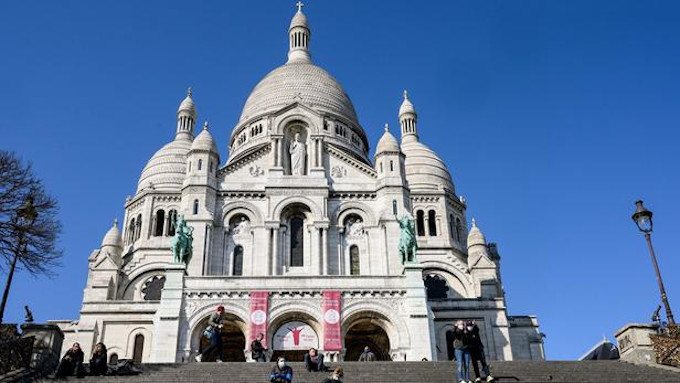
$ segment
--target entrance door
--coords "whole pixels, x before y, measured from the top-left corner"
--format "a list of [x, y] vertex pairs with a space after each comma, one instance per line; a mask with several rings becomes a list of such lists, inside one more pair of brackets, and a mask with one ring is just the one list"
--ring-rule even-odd
[[309, 324], [299, 321], [291, 321], [280, 326], [274, 335], [272, 345], [273, 352], [272, 361], [281, 356], [285, 357], [287, 361], [303, 361], [304, 355], [311, 348], [319, 348], [319, 340], [317, 334]]
[[389, 339], [385, 331], [379, 326], [367, 320], [358, 323], [352, 326], [345, 336], [345, 349], [346, 347], [345, 361], [358, 361], [359, 358], [365, 347], [369, 347], [378, 361], [391, 361], [389, 353], [390, 349]]
[[[245, 336], [238, 326], [232, 323], [226, 322], [223, 327], [221, 332], [221, 336], [223, 347], [223, 361], [228, 362], [246, 362], [244, 351], [245, 347]], [[217, 354], [217, 350], [208, 355], [204, 355], [203, 360], [210, 362], [215, 361]], [[207, 349], [210, 345], [210, 340], [205, 337], [201, 337], [201, 350]]]

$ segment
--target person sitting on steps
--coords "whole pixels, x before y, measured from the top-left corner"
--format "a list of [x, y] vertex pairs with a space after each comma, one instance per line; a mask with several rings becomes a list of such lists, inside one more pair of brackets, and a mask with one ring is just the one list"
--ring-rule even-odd
[[277, 361], [270, 374], [270, 383], [291, 383], [293, 378], [293, 371], [291, 367], [287, 365], [287, 363], [284, 357], [278, 357]]
[[305, 368], [309, 371], [324, 371], [325, 369], [323, 362], [324, 356], [318, 354], [318, 352], [315, 348], [311, 348], [308, 353], [305, 354], [304, 357]]
[[343, 378], [344, 374], [343, 368], [341, 367], [336, 367], [335, 369], [330, 376], [323, 381], [323, 383], [342, 383], [341, 379]]
[[105, 345], [101, 342], [96, 344], [95, 349], [90, 359], [90, 375], [98, 376], [99, 375], [107, 375], [108, 371], [108, 363], [107, 350]]
[[262, 346], [262, 341], [264, 338], [264, 333], [259, 333], [256, 338], [256, 339], [251, 342], [251, 353], [252, 359], [256, 362], [266, 362], [266, 357], [265, 352], [268, 350]]
[[221, 328], [223, 327], [224, 311], [224, 306], [219, 305], [214, 313], [210, 317], [206, 328], [204, 332], [204, 336], [208, 337], [211, 342], [210, 346], [198, 354], [195, 358], [196, 362], [202, 362], [203, 357], [210, 354], [213, 350], [217, 349], [217, 355], [216, 362], [221, 363], [223, 358], [223, 349], [221, 337]]
[[79, 343], [74, 343], [70, 349], [65, 353], [58, 366], [55, 375], [56, 378], [64, 378], [75, 373], [77, 377], [82, 378], [86, 374], [83, 366], [84, 354]]

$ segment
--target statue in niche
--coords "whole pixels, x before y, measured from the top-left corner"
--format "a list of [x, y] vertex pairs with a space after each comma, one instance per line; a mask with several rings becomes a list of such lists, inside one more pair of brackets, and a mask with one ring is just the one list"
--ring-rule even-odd
[[355, 237], [362, 236], [363, 234], [363, 226], [364, 228], [363, 221], [360, 219], [350, 219], [347, 226], [346, 230], [347, 236], [351, 236]]
[[240, 222], [236, 224], [232, 230], [232, 235], [239, 235], [248, 234], [250, 231], [250, 224], [248, 220], [244, 217], [241, 217], [241, 218]]
[[294, 140], [290, 145], [289, 152], [290, 156], [291, 175], [305, 175], [305, 162], [306, 148], [304, 143], [300, 141], [300, 133], [295, 133]]

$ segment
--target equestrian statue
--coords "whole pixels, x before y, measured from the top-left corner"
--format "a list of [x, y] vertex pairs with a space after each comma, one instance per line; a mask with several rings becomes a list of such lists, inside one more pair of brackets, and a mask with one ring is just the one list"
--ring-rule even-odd
[[414, 223], [409, 216], [405, 215], [398, 219], [399, 224], [401, 231], [399, 246], [399, 250], [401, 257], [402, 264], [417, 263], [416, 252], [418, 247], [417, 244]]
[[183, 215], [181, 215], [177, 218], [176, 225], [175, 235], [171, 240], [170, 244], [174, 257], [174, 262], [178, 264], [181, 263], [187, 265], [191, 259], [192, 253], [192, 247], [193, 237], [192, 235], [194, 228], [187, 225]]

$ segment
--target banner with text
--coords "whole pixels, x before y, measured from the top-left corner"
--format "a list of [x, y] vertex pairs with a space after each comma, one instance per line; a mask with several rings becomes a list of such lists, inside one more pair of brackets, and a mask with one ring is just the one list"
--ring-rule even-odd
[[268, 310], [268, 301], [269, 293], [266, 291], [251, 291], [250, 296], [250, 341], [254, 340], [260, 332], [265, 335], [262, 341], [263, 347], [267, 348], [267, 332]]
[[322, 311], [324, 323], [324, 334], [323, 351], [339, 351], [342, 349], [342, 345], [340, 323], [341, 295], [340, 291], [334, 290], [323, 291]]

